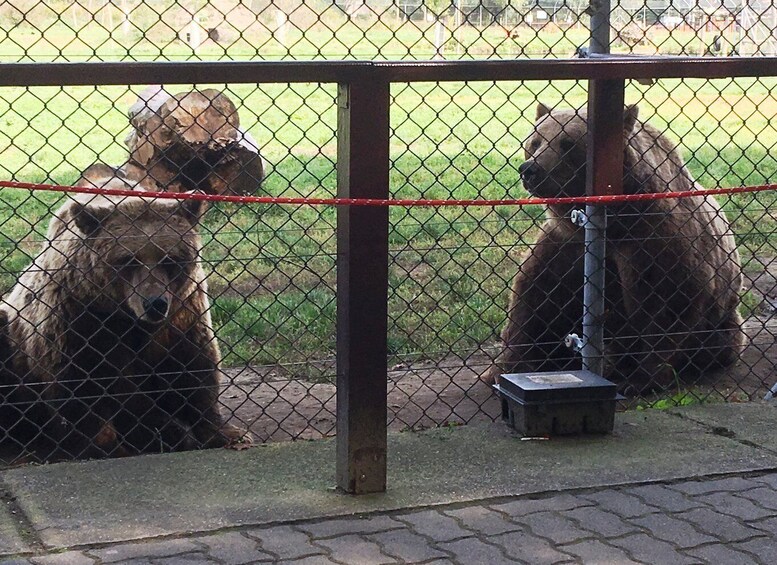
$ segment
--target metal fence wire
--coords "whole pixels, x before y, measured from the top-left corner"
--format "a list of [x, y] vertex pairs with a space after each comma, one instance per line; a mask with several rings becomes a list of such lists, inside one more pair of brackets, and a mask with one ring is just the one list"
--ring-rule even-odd
[[713, 56], [777, 54], [777, 40], [772, 33], [777, 25], [777, 8], [771, 0], [628, 0], [616, 1], [502, 0], [365, 1], [235, 0], [151, 0], [67, 2], [63, 0], [6, 0], [0, 7], [4, 33], [0, 38], [0, 54], [7, 60], [117, 60], [264, 59], [425, 59], [434, 58], [465, 59], [535, 57], [569, 57], [588, 46], [591, 15], [602, 6], [610, 6], [612, 53]]
[[[6, 463], [127, 454], [325, 437], [335, 434], [338, 225], [335, 207], [63, 194], [63, 192], [0, 187], [0, 392], [1, 459]], [[401, 431], [498, 419], [501, 407], [489, 384], [496, 373], [580, 368], [581, 356], [564, 345], [565, 336], [582, 330], [583, 230], [568, 219], [573, 206], [532, 204], [480, 206], [392, 206], [389, 211], [388, 382], [389, 427]], [[180, 84], [172, 67], [167, 85], [119, 86], [121, 70], [107, 71], [105, 83], [91, 86], [0, 86], [0, 181], [177, 193], [329, 198], [338, 194], [339, 99], [336, 81]], [[775, 381], [777, 289], [774, 190], [609, 204], [605, 299], [605, 375], [618, 382], [628, 408], [761, 398]], [[12, 0], [0, 4], [0, 62], [369, 59], [445, 60], [585, 57], [589, 54], [591, 4], [568, 2], [170, 2], [75, 2]], [[393, 80], [390, 92], [390, 198], [447, 200], [579, 196], [585, 193], [587, 80], [495, 80], [439, 81]], [[627, 194], [765, 185], [776, 181], [775, 77], [635, 80], [626, 84], [624, 190]], [[614, 54], [774, 55], [775, 8], [771, 3], [651, 2], [611, 3], [609, 48]]]

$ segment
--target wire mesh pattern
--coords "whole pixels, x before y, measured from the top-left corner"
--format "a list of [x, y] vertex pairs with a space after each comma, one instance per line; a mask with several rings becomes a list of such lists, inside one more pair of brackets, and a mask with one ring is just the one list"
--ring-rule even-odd
[[[255, 441], [315, 438], [335, 433], [335, 371], [336, 223], [332, 207], [212, 204], [194, 228], [203, 240], [199, 258], [207, 288], [213, 338], [222, 352], [216, 409], [232, 427], [250, 432]], [[526, 252], [541, 253], [543, 238], [550, 234], [542, 205], [520, 207], [391, 208], [390, 244], [389, 351], [391, 356], [388, 389], [390, 425], [399, 430], [498, 418], [499, 406], [489, 387], [480, 379], [503, 353], [498, 335], [506, 322], [513, 278], [527, 269]], [[581, 108], [586, 100], [585, 82], [398, 83], [392, 87], [391, 184], [393, 198], [495, 198], [553, 195], [531, 190], [524, 163], [538, 157], [534, 132], [538, 103], [549, 108]], [[765, 113], [774, 79], [662, 81], [652, 85], [630, 84], [626, 98], [639, 106], [639, 121], [651, 123], [679, 148], [691, 175], [707, 187], [751, 185], [773, 181], [773, 127]], [[3, 177], [66, 184], [77, 182], [95, 161], [111, 163], [109, 179], [91, 178], [88, 187], [134, 182], [116, 172], [130, 153], [126, 133], [134, 131], [117, 100], [125, 100], [124, 111], [137, 101], [141, 88], [94, 97], [101, 87], [3, 89], [5, 122], [34, 125], [7, 132]], [[764, 395], [774, 370], [773, 294], [772, 192], [718, 197], [735, 233], [744, 280], [741, 294], [734, 278], [725, 282], [744, 320], [745, 347], [722, 372], [698, 360], [667, 378], [653, 373], [642, 382], [626, 378], [632, 406], [717, 399], [740, 400]], [[255, 193], [289, 196], [334, 196], [336, 157], [335, 88], [331, 85], [223, 85], [216, 89], [233, 102], [240, 126], [251, 135], [267, 173]], [[68, 199], [56, 194], [3, 189], [3, 289], [7, 294], [51, 237], [46, 235], [52, 213]], [[563, 303], [548, 299], [543, 309], [556, 333], [531, 337], [532, 344], [546, 349], [543, 359], [568, 359], [569, 364], [536, 364], [530, 370], [579, 365], [579, 357], [562, 345], [565, 334], [579, 329], [582, 308], [578, 305], [583, 279], [569, 283]], [[667, 243], [656, 234], [634, 226], [667, 213], [612, 207], [610, 223], [626, 231], [612, 237], [650, 242], [664, 250], [702, 236], [684, 234]], [[667, 339], [677, 328], [632, 327], [630, 333], [608, 324], [608, 345], [613, 365], [624, 359], [620, 375], [630, 375], [643, 360], [626, 354], [630, 341]], [[7, 458], [41, 456], [31, 448], [43, 440], [62, 446], [61, 431], [28, 434], [64, 422], [44, 411], [21, 438], [6, 430], [13, 447]], [[177, 444], [146, 423], [146, 443], [103, 447], [108, 454], [202, 446], [189, 439], [191, 424], [184, 424]], [[15, 397], [19, 384], [5, 383], [7, 405], [39, 408], [41, 403]], [[551, 254], [545, 266], [549, 276], [571, 260]], [[42, 457], [96, 455], [80, 443], [70, 451]], [[695, 198], [693, 207], [675, 215], [679, 222], [692, 217], [703, 199]], [[121, 435], [121, 430], [94, 426], [96, 437]], [[173, 94], [200, 91], [193, 85], [165, 88]], [[642, 353], [667, 350], [657, 342]], [[691, 303], [702, 299], [681, 293], [680, 299]], [[188, 153], [182, 170], [199, 157]], [[115, 288], [119, 280], [113, 277], [102, 284]], [[608, 292], [611, 310], [619, 293]], [[160, 237], [154, 231], [143, 236], [154, 242]], [[77, 128], [94, 132], [79, 139]], [[650, 166], [663, 168], [673, 157]], [[667, 276], [674, 267], [653, 272]], [[554, 109], [552, 123], [562, 124]]]
[[[393, 211], [392, 297], [389, 316], [394, 325], [395, 391], [409, 390], [395, 407], [412, 407], [411, 427], [492, 417], [499, 412], [476, 379], [496, 367], [496, 372], [551, 370], [580, 368], [580, 357], [563, 345], [566, 334], [580, 331], [582, 316], [582, 228], [571, 252], [555, 245], [541, 206], [520, 208], [400, 209]], [[395, 86], [394, 166], [407, 162], [408, 173], [397, 185], [396, 197], [464, 198], [479, 194], [487, 198], [526, 195], [527, 184], [526, 159], [536, 155], [536, 146], [554, 141], [532, 135], [537, 100], [554, 108], [585, 108], [586, 92], [583, 82], [481, 83]], [[717, 287], [744, 316], [746, 348], [721, 371], [712, 360], [655, 361], [672, 369], [662, 376], [653, 371], [639, 383], [638, 368], [646, 362], [645, 356], [626, 354], [633, 349], [646, 352], [680, 352], [695, 346], [649, 342], [688, 332], [688, 311], [678, 312], [673, 328], [651, 329], [652, 312], [635, 313], [641, 324], [627, 332], [611, 314], [605, 323], [608, 360], [621, 368], [610, 368], [609, 376], [630, 393], [629, 406], [662, 405], [716, 399], [738, 400], [760, 396], [772, 383], [774, 335], [767, 320], [772, 281], [757, 283], [773, 255], [768, 242], [773, 225], [769, 209], [773, 193], [717, 197], [736, 237], [736, 251], [730, 241], [719, 260], [744, 273], [742, 281], [735, 275]], [[773, 79], [662, 81], [652, 85], [630, 84], [626, 100], [639, 106], [639, 119], [656, 127], [672, 144], [677, 143], [688, 170], [663, 171], [664, 190], [693, 189], [693, 178], [706, 187], [754, 185], [773, 180], [775, 162], [770, 155], [773, 126], [758, 101], [771, 98]], [[704, 234], [660, 235], [640, 224], [667, 220], [667, 211], [653, 206], [636, 210], [628, 205], [610, 208], [610, 248], [625, 240], [655, 250], [641, 261], [657, 288], [671, 284], [664, 298], [646, 292], [645, 301], [701, 303], [701, 289], [680, 290], [689, 277], [679, 281], [671, 273], [682, 266], [675, 250], [686, 246], [702, 254]], [[525, 316], [536, 316], [537, 329], [510, 345], [514, 355], [509, 363], [496, 334], [504, 326], [508, 290], [515, 277], [548, 277], [530, 297], [526, 288]], [[566, 157], [575, 164], [549, 192], [534, 192], [535, 197], [582, 195], [585, 156], [579, 147]], [[670, 214], [679, 225], [692, 224], [697, 214], [725, 217], [705, 209], [716, 201], [698, 198], [687, 209]], [[724, 353], [725, 345], [712, 343], [712, 334], [726, 333], [697, 328], [689, 333], [703, 340], [699, 349]], [[607, 286], [607, 312], [624, 309], [615, 299], [622, 293]], [[649, 164], [646, 155], [631, 167], [666, 168], [669, 156]], [[566, 283], [557, 266], [574, 268], [577, 274]], [[432, 158], [414, 161], [424, 142]], [[665, 266], [653, 262], [666, 253], [674, 254]], [[488, 122], [475, 124], [479, 110], [488, 115]], [[563, 160], [546, 172], [568, 168]], [[610, 272], [607, 281], [620, 281], [618, 272]], [[535, 362], [517, 362], [533, 354]], [[541, 256], [540, 267], [530, 261]], [[574, 184], [578, 192], [564, 192]], [[701, 263], [714, 262], [706, 255]], [[568, 219], [570, 208], [561, 211]]]
[[[161, 60], [267, 59], [464, 59], [573, 56], [588, 46], [590, 15], [600, 4], [584, 0], [560, 2], [554, 0], [350, 1], [253, 0], [249, 3], [236, 0], [155, 0], [142, 2], [137, 0], [75, 2], [26, 0], [8, 0], [0, 6], [0, 18], [4, 23], [0, 37], [0, 58], [7, 61]], [[612, 53], [714, 56], [776, 54], [777, 8], [771, 0], [734, 0], [723, 2], [708, 0], [622, 0], [611, 4]]]
[[[56, 214], [71, 214], [70, 196], [0, 188], [2, 324], [2, 453], [4, 462], [99, 456], [324, 437], [335, 434], [337, 223], [334, 207], [213, 203], [184, 223], [185, 203], [144, 203], [150, 226], [121, 199], [98, 206], [85, 217], [98, 219], [94, 234], [70, 217], [66, 233], [52, 238]], [[390, 209], [388, 425], [398, 430], [498, 419], [501, 408], [488, 383], [494, 372], [579, 367], [580, 356], [563, 345], [567, 334], [580, 331], [583, 246], [565, 207], [558, 222], [547, 223], [545, 206], [515, 206]], [[337, 189], [337, 85], [314, 83], [0, 88], [0, 179], [139, 190], [315, 197], [334, 197]], [[1, 6], [0, 61], [80, 61], [293, 59], [496, 59], [585, 56], [590, 36], [590, 4], [539, 2], [161, 2], [73, 3], [10, 0]], [[637, 407], [762, 397], [774, 381], [776, 288], [773, 191], [713, 198], [694, 197], [675, 207], [620, 205], [610, 207], [606, 335], [607, 372]], [[391, 198], [492, 199], [578, 194], [585, 169], [579, 130], [565, 130], [568, 118], [581, 119], [588, 95], [586, 81], [397, 82], [391, 86]], [[627, 166], [630, 177], [660, 176], [659, 191], [775, 183], [774, 77], [628, 82], [625, 101], [639, 107], [636, 127], [680, 148], [658, 159], [642, 148]], [[620, 2], [610, 12], [613, 54], [773, 55], [772, 4]], [[205, 290], [205, 309], [182, 308], [207, 336], [201, 344], [187, 335], [162, 339], [143, 316], [169, 317], [182, 291], [170, 273], [184, 264], [190, 269], [181, 280]], [[28, 279], [59, 280], [65, 274], [102, 292], [79, 300], [84, 313], [34, 317], [28, 303], [51, 306]], [[94, 252], [100, 238], [127, 252], [143, 241], [159, 253], [147, 256]], [[78, 242], [91, 250], [95, 268], [73, 269], [71, 253]], [[111, 301], [126, 317], [88, 326], [106, 314], [105, 293], [127, 292]], [[137, 218], [96, 237], [103, 208], [114, 209], [110, 220]], [[51, 333], [46, 322], [76, 317], [83, 327]], [[172, 246], [188, 239], [197, 257], [171, 258]], [[63, 355], [51, 362], [30, 345], [30, 336]], [[147, 292], [124, 264], [154, 279], [159, 288]], [[51, 384], [63, 366], [79, 369], [76, 378]], [[642, 291], [622, 291], [628, 265]], [[42, 266], [41, 248], [62, 264]], [[166, 235], [171, 225], [184, 225], [179, 238]], [[51, 255], [54, 238], [68, 249]], [[557, 241], [561, 223], [569, 241]]]
[[[113, 101], [94, 88], [4, 89], [7, 148], [4, 152], [3, 178], [52, 181], [94, 187], [158, 190], [161, 181], [184, 184], [176, 190], [212, 192], [210, 187], [223, 185], [225, 194], [242, 194], [247, 183], [227, 173], [231, 150], [247, 140], [257, 153], [248, 162], [273, 163], [267, 179], [256, 178], [251, 192], [267, 191], [296, 196], [333, 196], [335, 154], [334, 85], [271, 85], [260, 90], [243, 86], [218, 90], [233, 112], [227, 116], [207, 114], [211, 100], [203, 107], [191, 107], [192, 93], [213, 92], [190, 87], [170, 87], [175, 110], [165, 116], [180, 126], [183, 113], [195, 118], [181, 133], [150, 117], [141, 126], [155, 145], [149, 160], [131, 158], [144, 149], [136, 140], [138, 129], [127, 120], [129, 110], [148, 90], [106, 89]], [[210, 339], [221, 348], [211, 361], [221, 361], [223, 370], [216, 381], [222, 384], [216, 405], [240, 430], [249, 428], [256, 441], [318, 437], [332, 433], [334, 422], [334, 343], [335, 279], [334, 210], [213, 204], [195, 228], [203, 242], [198, 260], [207, 288]], [[55, 193], [3, 190], [3, 292], [23, 292], [16, 282], [39, 263], [38, 252], [51, 246], [50, 220], [53, 213], [72, 199]], [[26, 426], [43, 432], [16, 436], [8, 426], [9, 457], [22, 456], [26, 449], [67, 445], [63, 432], [45, 431], [55, 425], [72, 427], [82, 433], [80, 416], [63, 423], [51, 406]], [[104, 235], [123, 249], [142, 241], [159, 248], [166, 240], [156, 224], [128, 220], [124, 230], [137, 229], [134, 235], [120, 230]], [[199, 446], [186, 440], [192, 422], [187, 422], [180, 441], [166, 440], [102, 446], [102, 451], [109, 454]], [[15, 376], [3, 384], [8, 404], [38, 406], [32, 399], [47, 398], [46, 386], [33, 387], [31, 398], [17, 399]], [[30, 369], [13, 369], [9, 359], [8, 369], [24, 382], [44, 380], [45, 362], [32, 362]], [[83, 441], [57, 451], [44, 452], [43, 457], [96, 455]], [[108, 289], [122, 286], [122, 277], [101, 272], [107, 279], [94, 283]], [[107, 436], [129, 434], [129, 430], [113, 429], [113, 418], [102, 414]], [[124, 310], [134, 297], [146, 296], [134, 286], [116, 306]], [[209, 153], [212, 143], [237, 130], [241, 139], [219, 144]], [[144, 102], [143, 109], [156, 117], [166, 114], [165, 108]], [[86, 240], [82, 231], [73, 226], [70, 240]], [[157, 290], [168, 299], [178, 294], [173, 287]], [[134, 377], [160, 378], [161, 368]], [[72, 270], [68, 256], [54, 271]], [[22, 427], [13, 411], [9, 416], [17, 431]], [[182, 153], [179, 146], [196, 147], [205, 149]], [[128, 250], [120, 260], [139, 261]], [[102, 338], [86, 331], [86, 343]], [[116, 329], [118, 342], [125, 342], [124, 330]], [[20, 306], [9, 302], [8, 311], [14, 315]], [[45, 320], [38, 320], [40, 333], [47, 332]], [[213, 137], [200, 144], [197, 133]], [[201, 178], [193, 180], [192, 170], [201, 171]], [[283, 123], [277, 121], [278, 114], [288, 117]], [[153, 431], [159, 426], [138, 424]], [[26, 355], [35, 360], [37, 350]], [[25, 113], [30, 104], [36, 111]], [[5, 350], [16, 351], [15, 343]]]

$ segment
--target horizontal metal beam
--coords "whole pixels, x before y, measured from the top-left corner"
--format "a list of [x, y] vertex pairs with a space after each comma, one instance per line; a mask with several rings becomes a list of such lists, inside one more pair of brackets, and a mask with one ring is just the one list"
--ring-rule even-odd
[[579, 59], [488, 61], [375, 62], [375, 66], [388, 73], [387, 79], [393, 82], [442, 81], [541, 80], [554, 80], [575, 79], [584, 80], [607, 79], [675, 78], [711, 78], [773, 76], [777, 75], [777, 57], [763, 57], [753, 58], [735, 57], [727, 58], [673, 57], [660, 56], [650, 57], [633, 57], [609, 56], [595, 59]]
[[347, 83], [366, 72], [374, 72], [370, 61], [291, 61], [277, 62], [271, 61], [249, 62], [221, 61], [205, 62], [101, 62], [79, 63], [0, 63], [0, 86], [119, 85], [171, 84], [244, 83], [250, 84], [267, 83], [297, 83], [302, 82], [325, 83]]
[[290, 82], [345, 83], [379, 73], [381, 81], [404, 82], [534, 80], [677, 78], [709, 78], [777, 76], [777, 57], [732, 57], [728, 58], [607, 56], [588, 59], [535, 59], [484, 61], [343, 61], [171, 62], [11, 63], [0, 63], [0, 86], [117, 85], [233, 83], [286, 83]]

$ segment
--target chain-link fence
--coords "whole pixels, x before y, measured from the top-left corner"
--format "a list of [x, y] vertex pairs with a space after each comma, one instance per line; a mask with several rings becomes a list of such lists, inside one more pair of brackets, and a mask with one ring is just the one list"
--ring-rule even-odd
[[[3, 31], [0, 37], [0, 57], [5, 60], [31, 61], [76, 60], [143, 60], [348, 59], [467, 59], [533, 57], [567, 57], [588, 45], [590, 17], [604, 2], [580, 0], [476, 0], [303, 2], [299, 0], [189, 0], [136, 0], [71, 2], [63, 0], [6, 0], [0, 6]], [[777, 54], [777, 7], [772, 0], [626, 0], [610, 3], [612, 53], [713, 56]]]
[[[115, 201], [90, 204], [102, 234], [80, 227], [72, 199], [59, 193], [2, 188], [0, 195], [5, 336], [3, 426], [7, 461], [154, 451], [239, 443], [237, 430], [249, 430], [256, 441], [307, 439], [335, 434], [337, 223], [335, 208], [218, 202], [192, 217], [184, 204]], [[389, 425], [400, 430], [495, 419], [501, 408], [486, 381], [494, 372], [578, 367], [581, 359], [562, 342], [582, 325], [582, 233], [565, 220], [546, 224], [544, 205], [465, 207], [391, 207], [389, 219], [388, 376]], [[131, 189], [302, 197], [334, 197], [338, 189], [338, 81], [183, 84], [121, 86], [115, 76], [92, 86], [10, 86], [0, 88], [0, 180]], [[590, 42], [588, 3], [433, 2], [164, 2], [74, 3], [10, 1], [0, 5], [2, 61], [86, 61], [292, 59], [470, 59], [573, 56]], [[607, 375], [621, 383], [633, 407], [762, 397], [775, 379], [773, 191], [719, 196], [722, 213], [704, 198], [611, 206], [605, 328]], [[573, 80], [392, 81], [390, 104], [390, 197], [413, 199], [496, 199], [580, 194], [586, 164], [578, 111], [586, 106], [588, 82]], [[625, 99], [640, 108], [629, 134], [634, 144], [626, 192], [686, 190], [696, 181], [705, 188], [760, 185], [775, 181], [774, 77], [629, 81]], [[611, 11], [613, 54], [770, 55], [772, 6], [654, 3], [616, 6]], [[181, 293], [190, 296], [186, 281], [196, 282], [209, 307], [185, 302], [175, 328], [160, 338], [155, 315], [167, 322]], [[92, 290], [89, 296], [61, 290], [90, 314], [57, 311], [48, 294], [53, 286]], [[78, 240], [88, 249], [92, 263], [73, 265]], [[176, 255], [174, 246], [199, 247], [198, 259]], [[662, 157], [641, 144], [645, 134], [666, 152]], [[127, 319], [105, 319], [109, 303]], [[661, 179], [660, 188], [649, 185], [644, 167]], [[107, 229], [98, 210], [113, 209]], [[142, 256], [140, 240], [157, 250]], [[149, 276], [160, 286], [142, 290]]]

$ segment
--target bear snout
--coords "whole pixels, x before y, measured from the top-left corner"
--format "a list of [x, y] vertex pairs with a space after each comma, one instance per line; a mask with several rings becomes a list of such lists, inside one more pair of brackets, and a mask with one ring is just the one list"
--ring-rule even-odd
[[169, 302], [166, 298], [159, 296], [148, 298], [143, 300], [145, 315], [150, 321], [163, 321], [167, 316], [169, 308]]
[[534, 160], [527, 160], [520, 165], [518, 170], [525, 189], [531, 192], [537, 187], [542, 177], [543, 170]]

